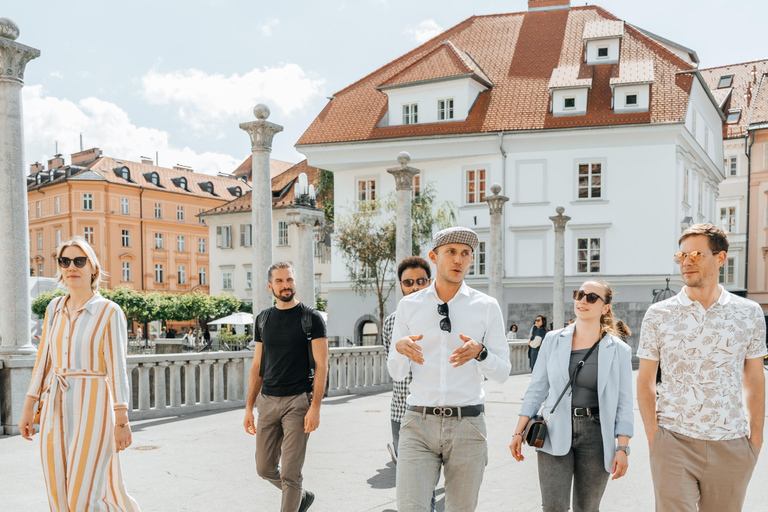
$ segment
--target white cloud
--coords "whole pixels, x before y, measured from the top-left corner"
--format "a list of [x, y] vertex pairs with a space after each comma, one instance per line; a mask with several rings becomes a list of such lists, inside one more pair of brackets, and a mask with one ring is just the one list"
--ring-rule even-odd
[[228, 77], [221, 74], [211, 74], [195, 69], [165, 73], [150, 71], [142, 78], [143, 96], [149, 103], [163, 105], [178, 104], [178, 115], [190, 128], [202, 133], [212, 133], [220, 123], [242, 122], [254, 119], [252, 109], [257, 103], [265, 103], [271, 108], [273, 119], [283, 119], [301, 111], [322, 95], [325, 84], [325, 79], [311, 77], [298, 65], [289, 63], [273, 68], [255, 69], [243, 75], [234, 74]]
[[171, 144], [168, 132], [153, 128], [136, 126], [131, 121], [127, 113], [115, 104], [91, 96], [76, 103], [69, 100], [46, 96], [42, 85], [34, 85], [23, 88], [26, 163], [30, 164], [36, 161], [44, 162], [51, 157], [54, 151], [54, 141], [58, 141], [58, 148], [68, 162], [68, 154], [79, 151], [79, 135], [83, 134], [84, 148], [99, 147], [105, 155], [138, 162], [141, 156], [155, 156], [155, 151], [159, 152], [160, 164], [166, 168], [178, 163], [191, 166], [195, 171], [211, 174], [219, 172], [232, 172], [241, 162], [230, 155], [210, 152], [198, 153], [188, 147], [179, 148]]
[[423, 43], [444, 31], [433, 19], [428, 19], [423, 21], [416, 26], [406, 28], [405, 33], [409, 35], [418, 43]]
[[61, 72], [57, 71], [53, 71], [50, 73], [50, 77], [61, 79], [65, 78], [64, 77], [64, 76]]
[[278, 25], [279, 25], [279, 19], [275, 18], [271, 18], [265, 23], [259, 25], [259, 27], [265, 37], [268, 37], [272, 35], [272, 29]]

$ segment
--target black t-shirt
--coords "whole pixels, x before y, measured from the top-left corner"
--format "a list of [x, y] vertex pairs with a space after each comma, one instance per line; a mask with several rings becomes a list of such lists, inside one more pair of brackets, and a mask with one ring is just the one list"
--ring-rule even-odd
[[[265, 395], [276, 396], [291, 396], [312, 391], [312, 381], [310, 377], [309, 351], [307, 337], [302, 328], [301, 321], [302, 314], [306, 306], [300, 302], [297, 306], [287, 310], [282, 310], [275, 307], [271, 308], [262, 333], [256, 328], [254, 334], [254, 341], [263, 343], [262, 347], [264, 372], [262, 391]], [[326, 338], [326, 327], [322, 316], [315, 310], [312, 314], [311, 339]]]

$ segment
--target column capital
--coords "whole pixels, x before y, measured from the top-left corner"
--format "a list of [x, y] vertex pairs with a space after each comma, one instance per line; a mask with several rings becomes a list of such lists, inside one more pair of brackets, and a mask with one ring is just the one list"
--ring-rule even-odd
[[13, 20], [6, 18], [0, 18], [0, 81], [13, 82], [23, 85], [23, 80], [26, 63], [40, 56], [40, 50], [15, 42], [19, 35], [19, 28]]
[[396, 181], [396, 186], [397, 190], [412, 190], [413, 177], [421, 172], [419, 169], [408, 166], [411, 158], [407, 152], [402, 152], [397, 156], [399, 166], [387, 169], [387, 172], [393, 175]]
[[508, 197], [500, 195], [501, 186], [497, 184], [493, 184], [491, 188], [492, 195], [484, 197], [484, 201], [488, 203], [490, 214], [501, 214], [503, 211], [504, 203], [510, 200]]
[[325, 222], [325, 217], [323, 212], [319, 209], [302, 207], [293, 207], [286, 210], [286, 221], [289, 225], [306, 226], [312, 227], [319, 226], [324, 226]]
[[565, 208], [559, 205], [556, 209], [558, 215], [549, 217], [549, 219], [553, 222], [554, 226], [556, 232], [565, 230], [566, 223], [571, 220], [571, 217], [563, 215]]
[[277, 133], [282, 131], [284, 127], [266, 120], [269, 116], [270, 112], [268, 106], [259, 103], [254, 109], [254, 115], [258, 120], [242, 123], [238, 126], [248, 133], [251, 139], [252, 151], [271, 151], [273, 137]]

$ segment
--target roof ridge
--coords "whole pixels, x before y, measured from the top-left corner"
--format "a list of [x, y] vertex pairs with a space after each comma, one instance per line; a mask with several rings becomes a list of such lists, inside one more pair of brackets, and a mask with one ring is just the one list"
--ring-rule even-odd
[[752, 118], [754, 117], [754, 113], [757, 107], [758, 101], [763, 88], [763, 84], [765, 83], [767, 76], [768, 78], [768, 73], [764, 72], [762, 76], [756, 92], [754, 96], [754, 101], [751, 106], [750, 109], [749, 119], [747, 123], [747, 129], [752, 123]]
[[[416, 54], [425, 47], [433, 43], [435, 40], [443, 35], [456, 30], [461, 26], [470, 24], [478, 17], [474, 15], [457, 24], [418, 46], [410, 51], [391, 61], [386, 63], [370, 73], [335, 93], [334, 96], [341, 94], [372, 77], [377, 73], [392, 65]], [[391, 75], [387, 80], [391, 79], [394, 75]]]
[[670, 58], [667, 59], [670, 63], [677, 64], [678, 67], [684, 70], [698, 70], [698, 68], [687, 62], [658, 41], [648, 36], [629, 23], [624, 22], [625, 30], [630, 30], [639, 41], [645, 40], [667, 54], [666, 55]]
[[383, 86], [397, 77], [402, 75], [411, 70], [426, 59], [444, 49], [447, 47], [454, 59], [458, 59], [460, 67], [462, 67], [462, 65], [467, 73], [472, 73], [474, 72], [468, 65], [464, 58], [462, 58], [460, 54], [461, 52], [449, 38], [442, 43], [424, 54], [408, 65], [379, 84], [378, 87]]
[[764, 59], [760, 59], [751, 61], [729, 64], [707, 68], [702, 68], [701, 71], [710, 71], [723, 68], [737, 66], [741, 66], [751, 64], [762, 63], [766, 63], [768, 66], [768, 58]]

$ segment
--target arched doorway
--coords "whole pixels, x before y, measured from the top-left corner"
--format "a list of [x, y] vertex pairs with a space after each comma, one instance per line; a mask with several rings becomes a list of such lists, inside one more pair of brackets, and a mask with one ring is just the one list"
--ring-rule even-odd
[[355, 337], [355, 345], [370, 346], [380, 344], [379, 337], [380, 329], [376, 318], [371, 315], [364, 315], [357, 320], [354, 331]]

